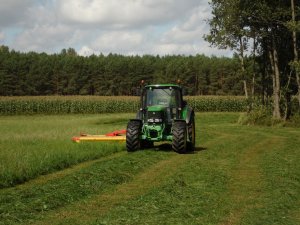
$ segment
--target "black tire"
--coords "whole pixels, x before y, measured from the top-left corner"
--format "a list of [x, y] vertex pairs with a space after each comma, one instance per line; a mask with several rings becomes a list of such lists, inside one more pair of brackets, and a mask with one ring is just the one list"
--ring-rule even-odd
[[195, 122], [194, 117], [193, 115], [188, 125], [188, 140], [189, 138], [187, 145], [188, 151], [192, 152], [195, 151], [195, 145], [196, 141], [195, 134]]
[[141, 142], [140, 137], [142, 125], [141, 121], [137, 121], [133, 120], [128, 122], [126, 134], [126, 147], [128, 152], [132, 152], [140, 149], [141, 147]]
[[172, 141], [172, 147], [175, 152], [182, 153], [180, 154], [186, 153], [187, 149], [187, 126], [185, 121], [176, 121], [173, 123], [172, 130], [172, 136], [173, 134]]

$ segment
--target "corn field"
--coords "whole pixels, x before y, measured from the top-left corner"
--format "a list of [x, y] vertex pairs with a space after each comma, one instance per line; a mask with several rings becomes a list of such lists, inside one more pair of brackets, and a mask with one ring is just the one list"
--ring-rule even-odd
[[[76, 114], [115, 113], [123, 113], [136, 112], [140, 105], [139, 97], [131, 96], [38, 96], [36, 97], [28, 96], [22, 97], [0, 97], [0, 115], [17, 115], [48, 114]], [[188, 103], [188, 104], [194, 108], [196, 112], [239, 112], [246, 111], [247, 106], [247, 102], [244, 97], [236, 96], [188, 96], [184, 98]]]

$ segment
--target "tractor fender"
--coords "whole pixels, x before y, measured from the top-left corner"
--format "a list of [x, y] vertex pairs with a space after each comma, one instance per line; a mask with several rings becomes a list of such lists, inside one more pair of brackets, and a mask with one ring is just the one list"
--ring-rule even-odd
[[186, 118], [185, 117], [186, 124], [189, 124], [192, 119], [195, 115], [194, 110], [192, 107], [188, 106], [185, 107], [187, 107]]

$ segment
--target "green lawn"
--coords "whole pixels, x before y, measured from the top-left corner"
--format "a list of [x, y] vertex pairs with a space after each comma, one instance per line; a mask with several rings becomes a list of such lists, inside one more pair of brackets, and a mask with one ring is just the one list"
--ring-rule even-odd
[[125, 129], [127, 120], [134, 114], [47, 116], [18, 116], [0, 117], [0, 129], [2, 137], [0, 141], [0, 176], [1, 180], [0, 199], [0, 224], [161, 224], [288, 224], [300, 224], [300, 130], [293, 128], [240, 126], [236, 122], [240, 114], [234, 113], [197, 113], [196, 117], [197, 147], [195, 153], [182, 155], [173, 152], [165, 145], [150, 149], [128, 154], [122, 144], [81, 143], [77, 144], [71, 142], [69, 138], [81, 132], [94, 133], [104, 133], [117, 129]]

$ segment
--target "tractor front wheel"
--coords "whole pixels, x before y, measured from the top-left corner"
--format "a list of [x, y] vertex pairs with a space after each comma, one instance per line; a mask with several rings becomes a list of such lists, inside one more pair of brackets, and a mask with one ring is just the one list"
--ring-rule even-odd
[[187, 126], [185, 121], [176, 121], [173, 123], [172, 130], [172, 135], [173, 133], [172, 142], [172, 147], [174, 151], [183, 154], [181, 153], [186, 153], [187, 149]]
[[132, 152], [137, 150], [141, 148], [141, 142], [140, 137], [142, 126], [142, 125], [141, 121], [140, 121], [133, 120], [128, 122], [126, 134], [126, 147], [128, 152]]

